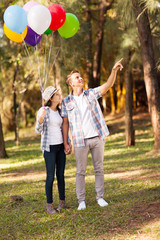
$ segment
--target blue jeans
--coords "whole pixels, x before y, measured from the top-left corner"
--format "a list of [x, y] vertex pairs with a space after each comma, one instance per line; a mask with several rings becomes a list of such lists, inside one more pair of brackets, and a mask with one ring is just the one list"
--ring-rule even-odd
[[46, 167], [46, 175], [47, 173], [46, 179], [45, 192], [46, 190], [47, 203], [52, 203], [53, 201], [53, 185], [55, 173], [55, 167], [56, 169], [57, 184], [59, 193], [59, 199], [61, 200], [65, 200], [65, 187], [64, 172], [65, 168], [66, 156], [64, 152], [64, 146], [63, 144], [59, 144], [57, 145], [50, 145], [50, 152], [44, 151], [44, 156]]

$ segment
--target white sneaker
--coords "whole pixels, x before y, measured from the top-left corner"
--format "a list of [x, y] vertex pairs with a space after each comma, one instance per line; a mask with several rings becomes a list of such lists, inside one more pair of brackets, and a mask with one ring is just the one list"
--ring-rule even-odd
[[86, 209], [86, 206], [85, 201], [83, 201], [79, 204], [78, 209], [78, 210], [82, 210]]
[[99, 206], [103, 207], [108, 206], [108, 204], [103, 198], [99, 198], [97, 201], [99, 205]]

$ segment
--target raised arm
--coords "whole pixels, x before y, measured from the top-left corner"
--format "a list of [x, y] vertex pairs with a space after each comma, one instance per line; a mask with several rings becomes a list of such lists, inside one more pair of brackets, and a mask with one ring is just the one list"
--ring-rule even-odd
[[46, 114], [47, 113], [45, 108], [42, 108], [38, 111], [37, 116], [35, 130], [37, 133], [41, 133], [43, 130], [43, 121]]
[[123, 68], [122, 64], [121, 63], [123, 59], [123, 58], [119, 60], [113, 67], [110, 75], [108, 79], [107, 78], [107, 82], [100, 86], [100, 90], [102, 95], [106, 94], [107, 91], [113, 86], [116, 79], [117, 73], [117, 72], [120, 68], [121, 71]]

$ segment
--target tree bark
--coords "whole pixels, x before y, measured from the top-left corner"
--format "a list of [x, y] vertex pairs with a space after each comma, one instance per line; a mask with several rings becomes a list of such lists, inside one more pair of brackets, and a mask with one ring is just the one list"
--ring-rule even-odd
[[133, 87], [132, 74], [130, 69], [129, 66], [131, 55], [131, 51], [128, 51], [127, 53], [125, 71], [125, 85], [126, 89], [125, 100], [125, 126], [126, 142], [126, 146], [136, 145], [135, 144], [135, 137], [133, 125], [132, 113], [133, 101]]
[[121, 94], [122, 96], [121, 87], [120, 76], [117, 76], [117, 107], [116, 112], [119, 113], [120, 113], [121, 109]]
[[28, 124], [27, 117], [26, 109], [25, 102], [23, 101], [20, 106], [21, 115], [22, 119], [23, 122], [25, 127], [27, 127]]
[[138, 30], [141, 47], [142, 54], [142, 58], [144, 75], [144, 79], [146, 90], [148, 102], [149, 113], [150, 113], [153, 130], [155, 143], [154, 144], [154, 148], [156, 149], [160, 148], [160, 90], [157, 77], [155, 60], [154, 55], [152, 39], [150, 24], [147, 12], [146, 9], [144, 12], [144, 6], [142, 3], [141, 5], [139, 0], [132, 0], [133, 7], [136, 18], [136, 22]]
[[[100, 84], [100, 80], [101, 64], [102, 48], [103, 42], [104, 28], [106, 17], [106, 12], [111, 8], [114, 1], [115, 0], [111, 0], [110, 2], [105, 0], [101, 0], [99, 12], [99, 17], [97, 30], [96, 35], [95, 46], [95, 50], [93, 56], [93, 61], [91, 65], [90, 63], [90, 73], [93, 72], [93, 77], [91, 74], [88, 83], [89, 88], [93, 88], [99, 86]], [[89, 55], [88, 55], [90, 59], [92, 59], [92, 55], [91, 57], [92, 51], [92, 32], [91, 32], [90, 33], [89, 38], [90, 44]], [[91, 24], [91, 15], [90, 15], [92, 10], [90, 10], [90, 13], [88, 10], [87, 20], [88, 18], [89, 23]], [[88, 0], [86, 0], [88, 8], [89, 8], [89, 5], [90, 1]], [[90, 24], [90, 32], [91, 31], [91, 26]]]
[[92, 87], [93, 77], [93, 63], [92, 46], [92, 29], [91, 18], [92, 20], [91, 16], [91, 12], [89, 7], [90, 3], [90, 0], [85, 0], [86, 8], [86, 14], [87, 28], [88, 32], [87, 30], [87, 49], [88, 47], [87, 52], [87, 70], [86, 68], [88, 79], [88, 86], [89, 88]]
[[105, 116], [107, 112], [106, 109], [107, 109], [106, 102], [106, 95], [104, 95], [103, 97], [102, 95], [102, 101], [103, 109], [103, 113]]
[[114, 91], [112, 86], [109, 90], [110, 94], [111, 108], [111, 114], [115, 114], [116, 107], [115, 106], [114, 95]]
[[2, 127], [1, 116], [0, 117], [0, 158], [8, 158], [8, 156], [5, 149], [5, 145], [3, 133]]
[[13, 82], [12, 86], [13, 92], [13, 107], [14, 115], [14, 119], [15, 127], [14, 125], [15, 137], [16, 145], [19, 145], [19, 127], [18, 120], [17, 101], [16, 86], [15, 87], [16, 81], [16, 79], [18, 71], [18, 62], [16, 62], [16, 66], [13, 78]]
[[136, 96], [136, 91], [135, 84], [135, 80], [133, 78], [133, 109], [136, 110], [136, 101], [137, 103]]

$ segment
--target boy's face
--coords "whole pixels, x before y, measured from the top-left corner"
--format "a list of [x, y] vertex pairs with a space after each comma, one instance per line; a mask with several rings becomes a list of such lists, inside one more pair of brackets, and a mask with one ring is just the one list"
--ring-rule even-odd
[[83, 88], [84, 84], [84, 81], [80, 74], [81, 73], [73, 73], [71, 77], [71, 79], [69, 83], [72, 88], [78, 88], [76, 87]]

